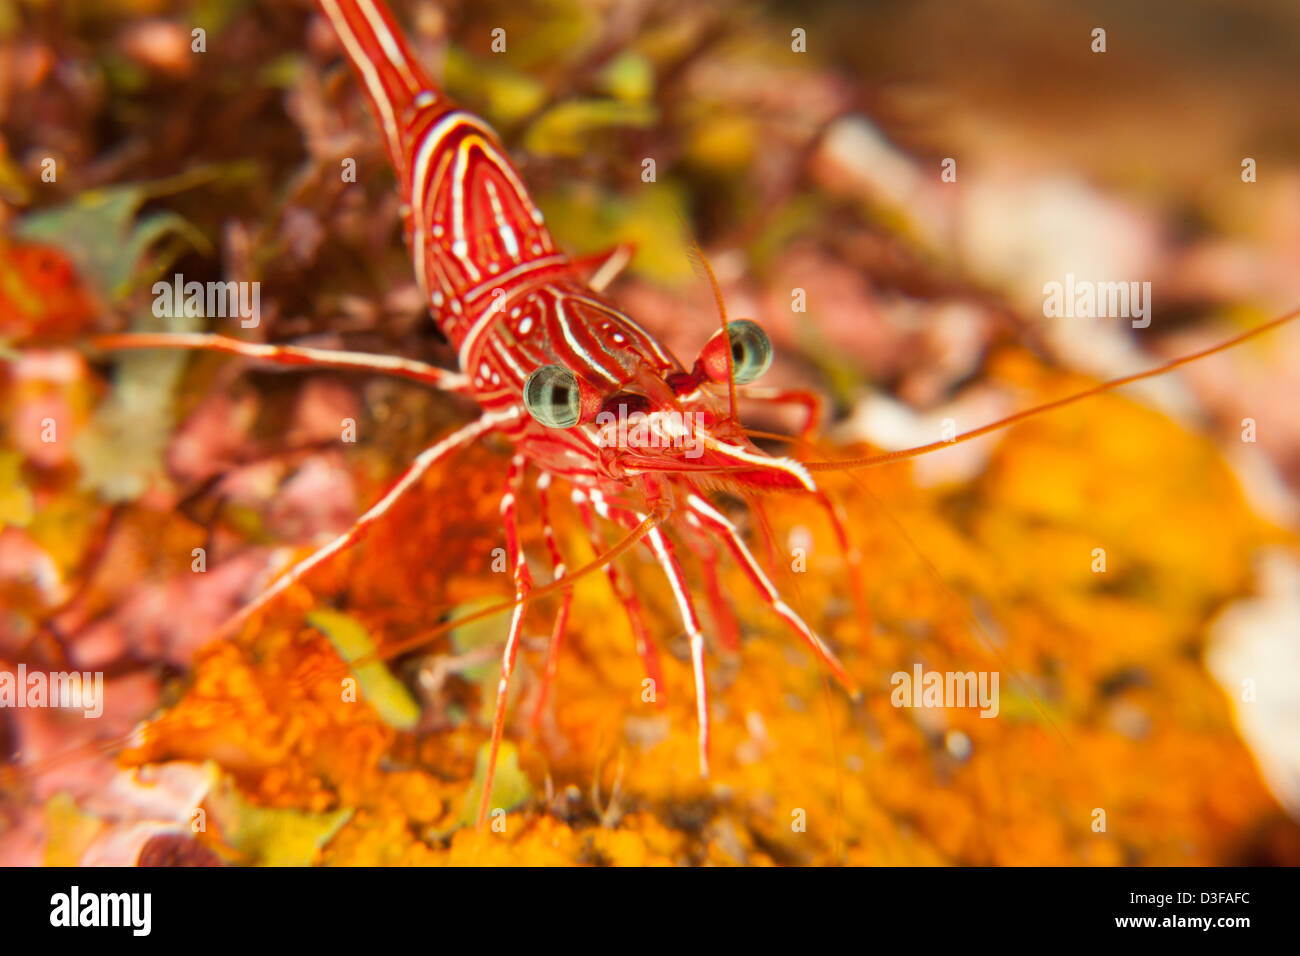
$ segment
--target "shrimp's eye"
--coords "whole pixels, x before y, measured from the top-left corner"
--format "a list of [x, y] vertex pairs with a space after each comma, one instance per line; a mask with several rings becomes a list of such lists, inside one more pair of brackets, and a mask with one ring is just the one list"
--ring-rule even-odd
[[773, 351], [769, 338], [760, 326], [752, 321], [743, 319], [726, 323], [732, 355], [732, 367], [734, 379], [737, 384], [745, 384], [753, 381], [766, 372], [772, 363]]
[[523, 399], [526, 409], [537, 422], [549, 428], [566, 429], [579, 424], [582, 412], [582, 394], [578, 378], [573, 372], [558, 365], [548, 365], [537, 368], [528, 376], [523, 389]]
[[720, 330], [706, 345], [697, 364], [697, 374], [701, 372], [709, 379], [716, 382], [726, 382], [728, 367], [726, 349], [729, 345], [731, 356], [731, 370], [736, 384], [742, 385], [754, 381], [770, 367], [773, 357], [772, 346], [766, 334], [759, 325], [749, 319], [738, 319], [727, 322], [725, 341]]

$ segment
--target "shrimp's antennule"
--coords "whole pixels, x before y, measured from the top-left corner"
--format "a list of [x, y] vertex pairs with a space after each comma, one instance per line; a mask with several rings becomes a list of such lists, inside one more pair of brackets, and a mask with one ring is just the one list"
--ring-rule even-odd
[[[724, 341], [728, 335], [728, 317], [720, 285], [713, 269], [696, 239], [688, 232], [691, 245], [689, 253], [692, 264], [701, 275], [709, 281], [719, 314]], [[726, 357], [729, 404], [729, 416], [732, 420], [736, 419], [737, 396], [734, 375], [734, 367], [732, 349], [728, 346], [725, 350]]]

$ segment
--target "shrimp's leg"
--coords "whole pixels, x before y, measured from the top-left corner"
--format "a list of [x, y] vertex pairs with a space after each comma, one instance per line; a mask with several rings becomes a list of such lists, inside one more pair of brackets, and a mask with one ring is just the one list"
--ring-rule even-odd
[[686, 516], [688, 524], [698, 532], [696, 538], [701, 549], [700, 560], [706, 595], [719, 636], [720, 645], [730, 652], [738, 652], [740, 648], [739, 627], [735, 616], [722, 591], [718, 574], [719, 553], [696, 516], [688, 512]]
[[636, 247], [631, 243], [621, 243], [612, 249], [591, 256], [574, 259], [573, 263], [579, 272], [584, 272], [589, 269], [594, 269], [586, 284], [596, 292], [603, 292], [626, 267], [634, 256]]
[[[709, 709], [708, 686], [704, 657], [704, 641], [697, 614], [690, 596], [688, 585], [671, 543], [659, 527], [654, 527], [647, 536], [646, 541], [653, 551], [671, 586], [689, 640], [696, 695], [699, 764], [701, 776], [708, 776], [709, 730]], [[605, 519], [634, 527], [645, 517], [639, 513], [610, 508], [598, 492], [590, 492], [589, 496], [598, 514]]]
[[842, 507], [823, 491], [819, 489], [814, 496], [825, 512], [832, 527], [847, 567], [853, 601], [859, 625], [865, 633], [870, 633], [873, 617], [863, 584], [863, 566], [861, 553], [853, 542], [849, 534]]
[[477, 818], [477, 827], [481, 832], [489, 812], [499, 748], [503, 735], [510, 680], [515, 667], [526, 606], [522, 599], [532, 590], [532, 580], [519, 539], [516, 505], [525, 466], [523, 455], [515, 455], [511, 462], [500, 506], [508, 553], [512, 562], [516, 604], [511, 617], [507, 639], [503, 652], [501, 672], [497, 690], [489, 754]]
[[450, 453], [464, 447], [485, 433], [517, 415], [517, 409], [505, 413], [484, 415], [454, 432], [421, 452], [384, 496], [362, 515], [349, 529], [294, 565], [227, 621], [218, 631], [218, 636], [227, 636], [246, 621], [250, 616], [303, 577], [306, 573], [332, 556], [353, 544], [437, 463]]
[[[848, 568], [850, 584], [856, 616], [864, 631], [869, 631], [874, 618], [865, 594], [862, 579], [862, 555], [850, 538], [843, 510], [835, 500], [819, 489], [814, 494], [815, 499], [826, 514], [836, 536], [838, 545]], [[812, 443], [800, 438], [752, 429], [744, 429], [745, 433], [751, 437], [791, 442], [816, 452], [817, 448]], [[756, 500], [750, 503], [757, 505]]]
[[148, 349], [182, 349], [220, 352], [278, 365], [301, 367], [324, 367], [362, 370], [404, 378], [446, 391], [465, 394], [469, 388], [469, 380], [465, 375], [404, 357], [280, 344], [262, 344], [210, 333], [119, 333], [96, 336], [90, 340], [92, 347], [106, 351], [118, 351]]
[[[642, 607], [635, 593], [616, 564], [610, 562], [605, 568], [615, 595], [623, 607], [632, 632], [637, 653], [642, 662], [646, 675], [656, 688], [655, 699], [656, 706], [662, 709], [665, 705], [663, 692], [664, 684], [661, 665], [657, 649], [651, 639], [645, 623]], [[581, 490], [575, 489], [573, 493], [573, 501], [588, 532], [593, 549], [600, 554], [606, 547], [606, 543], [602, 537], [592, 514], [590, 499]]]
[[746, 399], [777, 404], [798, 404], [804, 406], [807, 412], [807, 417], [797, 436], [804, 441], [819, 431], [826, 421], [827, 412], [825, 399], [815, 391], [804, 389], [787, 389], [765, 386], [747, 386], [739, 394], [742, 399]]
[[696, 693], [699, 763], [701, 776], [708, 776], [709, 734], [709, 707], [708, 686], [704, 658], [704, 642], [697, 615], [690, 597], [686, 581], [671, 544], [658, 527], [647, 537], [672, 588], [689, 640]]
[[[531, 722], [534, 728], [539, 724], [545, 708], [558, 666], [559, 655], [565, 634], [573, 595], [572, 587], [563, 589], [560, 608], [554, 623], [537, 698], [531, 718]], [[544, 537], [552, 562], [554, 581], [560, 581], [567, 574], [567, 568], [557, 542], [550, 516], [549, 493], [551, 475], [544, 471], [539, 477], [537, 483], [539, 511]]]
[[780, 596], [739, 535], [734, 525], [700, 496], [692, 494], [687, 497], [687, 506], [704, 524], [720, 535], [723, 541], [771, 608], [790, 625], [811, 648], [840, 684], [853, 695], [858, 693], [856, 683], [833, 652]]

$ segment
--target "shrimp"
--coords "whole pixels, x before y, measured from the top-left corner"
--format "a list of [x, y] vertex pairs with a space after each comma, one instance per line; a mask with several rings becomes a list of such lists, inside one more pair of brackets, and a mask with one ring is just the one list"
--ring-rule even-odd
[[[737, 392], [760, 379], [772, 362], [773, 347], [758, 323], [729, 319], [716, 278], [701, 254], [697, 257], [716, 297], [721, 324], [690, 365], [683, 364], [638, 323], [604, 296], [602, 289], [627, 257], [615, 252], [589, 282], [580, 263], [558, 248], [519, 174], [486, 122], [452, 103], [418, 64], [383, 0], [317, 0], [369, 97], [402, 192], [404, 231], [417, 281], [439, 327], [457, 352], [457, 372], [402, 357], [252, 343], [214, 334], [114, 334], [92, 340], [101, 349], [177, 348], [213, 350], [275, 364], [356, 369], [397, 376], [474, 400], [480, 415], [429, 445], [352, 527], [288, 569], [226, 625], [236, 628], [320, 565], [355, 543], [435, 466], [491, 434], [504, 439], [513, 450], [499, 500], [514, 597], [461, 620], [509, 611], [494, 704], [487, 771], [477, 812], [479, 829], [487, 818], [527, 607], [546, 594], [563, 595], [541, 678], [539, 711], [558, 666], [574, 581], [605, 568], [630, 622], [646, 675], [658, 682], [660, 665], [637, 598], [614, 562], [634, 547], [647, 548], [662, 573], [688, 640], [694, 684], [699, 773], [709, 773], [710, 712], [705, 635], [692, 586], [679, 561], [678, 548], [690, 541], [703, 569], [710, 604], [718, 605], [717, 568], [724, 554], [738, 565], [767, 609], [781, 619], [847, 693], [858, 695], [858, 684], [830, 645], [785, 601], [735, 523], [710, 499], [720, 489], [746, 498], [771, 493], [805, 495], [825, 510], [844, 552], [857, 595], [861, 564], [838, 510], [814, 480], [819, 472], [861, 469], [949, 447], [1049, 411], [1170, 370], [1269, 331], [1297, 317], [1292, 312], [1220, 345], [1004, 418], [945, 441], [864, 459], [807, 461], [762, 450], [737, 416]], [[556, 543], [544, 492], [562, 482], [595, 543], [602, 522], [622, 531], [622, 538], [580, 569], [567, 569]], [[553, 580], [541, 587], [533, 580], [520, 542], [521, 490], [528, 471], [536, 471]], [[816, 400], [801, 392], [778, 392], [768, 398], [816, 410]], [[450, 623], [420, 638], [425, 641], [449, 628]]]

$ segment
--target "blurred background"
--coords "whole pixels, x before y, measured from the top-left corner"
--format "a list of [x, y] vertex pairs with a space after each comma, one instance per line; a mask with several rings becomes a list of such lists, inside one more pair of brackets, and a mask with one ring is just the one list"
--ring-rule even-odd
[[[824, 692], [815, 668], [764, 614], [742, 608], [743, 654], [715, 657], [717, 774], [710, 784], [691, 778], [691, 690], [681, 634], [664, 641], [671, 687], [664, 712], [639, 703], [639, 667], [599, 581], [580, 589], [553, 709], [539, 730], [512, 727], [510, 836], [484, 851], [464, 828], [500, 626], [470, 630], [391, 663], [395, 696], [419, 713], [413, 726], [336, 702], [294, 678], [336, 664], [341, 628], [382, 646], [502, 591], [485, 569], [503, 463], [499, 448], [469, 454], [353, 554], [235, 641], [212, 642], [212, 630], [302, 549], [346, 527], [420, 449], [472, 408], [398, 383], [326, 372], [288, 375], [209, 355], [94, 356], [84, 340], [98, 330], [184, 328], [454, 362], [416, 287], [399, 231], [399, 194], [362, 95], [310, 2], [0, 2], [0, 667], [102, 669], [109, 688], [100, 722], [52, 711], [1, 711], [0, 862], [1061, 863], [1300, 863], [1300, 551], [1300, 327], [1294, 325], [1155, 381], [902, 466], [827, 479], [865, 556], [872, 621], [854, 615], [833, 536], [803, 502], [771, 502], [778, 584], [842, 651], [868, 692], [861, 706]], [[1220, 341], [1300, 305], [1300, 120], [1292, 102], [1300, 59], [1300, 9], [1292, 2], [643, 2], [433, 3], [392, 3], [421, 58], [452, 95], [498, 129], [562, 247], [582, 255], [633, 242], [637, 256], [609, 295], [688, 364], [717, 325], [710, 290], [692, 272], [682, 218], [720, 276], [730, 314], [760, 320], [778, 349], [769, 384], [814, 389], [828, 401], [824, 457], [913, 446]], [[179, 271], [188, 279], [261, 281], [262, 323], [253, 331], [220, 319], [160, 320], [151, 313], [151, 283]], [[892, 708], [889, 676], [912, 667], [1002, 673], [1001, 717]], [[1044, 285], [1066, 279], [1151, 283], [1151, 323], [1044, 315]], [[658, 635], [675, 631], [653, 568], [629, 562]], [[801, 419], [753, 402], [745, 417], [758, 428], [793, 431]], [[531, 616], [533, 671], [550, 628], [546, 605]], [[525, 715], [537, 683], [526, 662], [515, 711]], [[786, 572], [792, 547], [811, 549], [810, 575]], [[339, 444], [339, 420], [358, 421], [361, 441]], [[761, 519], [736, 506], [761, 554]], [[569, 514], [566, 546], [586, 547]]]

